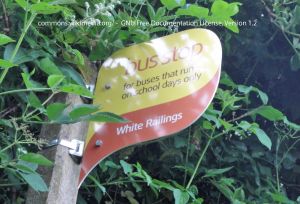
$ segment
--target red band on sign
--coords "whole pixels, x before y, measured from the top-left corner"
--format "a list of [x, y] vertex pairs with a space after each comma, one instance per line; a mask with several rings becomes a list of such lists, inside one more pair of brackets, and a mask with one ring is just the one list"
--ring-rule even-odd
[[[220, 76], [220, 68], [213, 78], [203, 87], [199, 90], [183, 98], [151, 107], [124, 114], [123, 117], [131, 121], [130, 123], [106, 123], [100, 124], [96, 127], [94, 135], [88, 143], [83, 157], [82, 168], [80, 173], [79, 186], [91, 170], [102, 160], [114, 152], [131, 145], [152, 140], [157, 139], [163, 136], [173, 134], [187, 127], [200, 117], [210, 103], [216, 91]], [[97, 140], [101, 140], [103, 144], [100, 148], [95, 145]]]

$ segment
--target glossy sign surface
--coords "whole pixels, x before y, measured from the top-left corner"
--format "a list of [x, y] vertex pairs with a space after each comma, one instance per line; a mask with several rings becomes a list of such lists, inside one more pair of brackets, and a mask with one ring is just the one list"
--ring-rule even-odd
[[[80, 184], [90, 171], [104, 158], [116, 151], [131, 145], [167, 136], [177, 132], [187, 127], [200, 117], [212, 100], [218, 85], [220, 75], [222, 52], [220, 40], [213, 32], [205, 29], [191, 29], [125, 48], [116, 52], [104, 62], [100, 70], [96, 86], [94, 104], [100, 105], [103, 111], [112, 112], [122, 116], [131, 122], [125, 123], [90, 123], [80, 176]], [[100, 147], [95, 146], [97, 139], [103, 143]]]

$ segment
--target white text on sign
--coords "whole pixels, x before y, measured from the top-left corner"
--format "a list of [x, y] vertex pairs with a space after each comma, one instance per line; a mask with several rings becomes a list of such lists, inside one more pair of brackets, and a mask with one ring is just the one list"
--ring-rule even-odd
[[152, 118], [147, 119], [144, 123], [133, 123], [124, 125], [120, 127], [116, 128], [117, 134], [117, 135], [121, 135], [136, 131], [142, 130], [144, 128], [153, 128], [153, 127], [168, 123], [175, 123], [183, 118], [183, 114], [180, 112], [181, 113], [176, 113], [172, 115], [163, 115]]

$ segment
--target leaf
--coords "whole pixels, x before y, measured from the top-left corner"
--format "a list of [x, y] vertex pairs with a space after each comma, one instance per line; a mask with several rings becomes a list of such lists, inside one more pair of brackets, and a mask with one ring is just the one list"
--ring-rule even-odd
[[165, 15], [166, 11], [165, 7], [161, 7], [157, 9], [155, 19], [158, 20]]
[[223, 25], [228, 29], [236, 33], [239, 33], [239, 29], [237, 24], [232, 18], [228, 17], [224, 18], [223, 19]]
[[13, 67], [16, 66], [17, 66], [17, 65], [7, 60], [0, 59], [0, 68], [8, 69]]
[[16, 166], [15, 167], [19, 170], [25, 173], [30, 173], [28, 174], [33, 173], [37, 173], [35, 171], [28, 167], [24, 165], [20, 164], [16, 164]]
[[[13, 63], [19, 65], [23, 63], [33, 61], [39, 57], [47, 55], [47, 53], [41, 49], [27, 50], [23, 48], [20, 47], [12, 62]], [[5, 46], [4, 55], [3, 55], [4, 60], [6, 60], [10, 61], [10, 59], [15, 48], [15, 44], [9, 44]]]
[[177, 7], [180, 7], [185, 5], [186, 4], [186, 0], [161, 0], [161, 3], [169, 10], [171, 10]]
[[226, 11], [228, 7], [228, 3], [222, 0], [217, 0], [215, 1], [214, 1], [211, 8], [211, 12], [215, 15], [224, 15], [228, 16], [230, 15], [226, 13]]
[[35, 87], [33, 83], [31, 82], [30, 78], [30, 74], [28, 73], [21, 73], [21, 75], [23, 79], [23, 81], [27, 89], [32, 88], [34, 88]]
[[60, 5], [73, 4], [77, 4], [76, 0], [54, 0], [56, 1], [52, 1], [51, 4], [52, 5]]
[[128, 122], [128, 120], [121, 117], [115, 114], [107, 112], [99, 112], [97, 113], [92, 115], [88, 117], [88, 121], [103, 122]]
[[284, 195], [280, 193], [269, 193], [271, 196], [273, 200], [274, 201], [284, 204], [295, 204], [294, 202], [289, 199], [289, 198]]
[[300, 54], [295, 53], [297, 54], [293, 55], [290, 61], [291, 70], [294, 71], [296, 71], [300, 69]]
[[229, 75], [227, 73], [223, 72], [222, 71], [220, 82], [220, 84], [223, 84], [230, 87], [235, 88], [236, 86], [236, 85]]
[[39, 62], [39, 66], [41, 69], [43, 71], [49, 75], [62, 75], [62, 73], [58, 67], [48, 58], [44, 58]]
[[122, 0], [122, 2], [124, 2], [132, 4], [140, 5], [144, 5], [144, 1], [136, 0]]
[[48, 188], [44, 181], [40, 175], [36, 173], [24, 173], [20, 171], [18, 173], [22, 176], [25, 181], [36, 191], [44, 192], [48, 191]]
[[74, 70], [74, 68], [67, 64], [63, 64], [59, 65], [59, 67], [62, 72], [64, 76], [69, 77], [76, 83], [79, 85], [85, 85], [85, 82], [84, 82], [82, 77], [78, 72]]
[[106, 161], [105, 164], [107, 166], [114, 169], [120, 169], [120, 166], [115, 163], [112, 161]]
[[14, 40], [8, 36], [4, 34], [0, 34], [0, 46], [3, 45], [4, 45], [11, 42], [15, 42], [15, 40]]
[[245, 121], [241, 121], [238, 125], [238, 127], [239, 127], [245, 131], [248, 131], [252, 126], [249, 122]]
[[147, 11], [150, 18], [150, 20], [154, 20], [156, 14], [155, 13], [154, 9], [151, 5], [151, 4], [148, 3], [147, 6]]
[[[97, 202], [97, 203], [101, 203], [101, 201], [103, 198], [104, 194], [100, 188], [99, 188], [95, 190], [93, 194]], [[77, 199], [77, 203], [80, 204], [88, 204], [84, 201], [85, 202], [80, 201], [78, 200], [80, 199]]]
[[50, 88], [54, 88], [56, 87], [64, 80], [65, 76], [61, 75], [53, 75], [55, 74], [48, 76], [47, 83]]
[[81, 66], [85, 65], [84, 57], [83, 56], [80, 51], [76, 49], [72, 49], [72, 51], [75, 55], [75, 58], [76, 62], [75, 63], [79, 65], [83, 65]]
[[142, 174], [146, 180], [148, 186], [150, 186], [152, 183], [152, 178], [151, 177], [146, 171], [142, 170], [142, 172], [141, 170]]
[[188, 193], [180, 190], [178, 189], [174, 189], [173, 192], [173, 196], [175, 199], [175, 204], [184, 204], [188, 203], [190, 197]]
[[32, 171], [36, 171], [38, 167], [38, 164], [24, 161], [23, 160], [19, 160], [17, 163], [17, 165], [21, 165], [24, 166], [28, 168]]
[[294, 15], [293, 14], [294, 20], [294, 22], [299, 25], [300, 19], [300, 5], [298, 0], [298, 5], [296, 5], [293, 13]]
[[229, 16], [233, 16], [237, 14], [239, 11], [239, 6], [240, 6], [243, 4], [239, 2], [234, 2], [229, 4], [226, 12]]
[[202, 198], [198, 198], [191, 203], [193, 204], [202, 204], [204, 201], [204, 199]]
[[173, 191], [175, 188], [171, 185], [165, 182], [155, 179], [152, 180], [152, 181], [155, 185], [159, 186], [159, 188], [167, 189], [168, 190]]
[[106, 188], [102, 185], [100, 183], [94, 176], [90, 175], [88, 175], [88, 178], [92, 180], [98, 187], [102, 192], [102, 193], [106, 193]]
[[198, 195], [199, 192], [197, 186], [195, 185], [191, 185], [188, 189], [188, 193], [190, 194], [192, 198], [195, 198], [195, 195]]
[[252, 86], [238, 85], [237, 87], [239, 92], [246, 94], [249, 94], [253, 89], [253, 87]]
[[93, 98], [93, 94], [86, 88], [83, 86], [75, 84], [69, 84], [62, 86], [58, 89], [63, 92], [75, 94], [91, 98]]
[[123, 169], [124, 174], [128, 174], [133, 172], [133, 170], [132, 165], [128, 163], [123, 160], [120, 160], [120, 163]]
[[41, 108], [43, 107], [41, 102], [37, 96], [32, 92], [30, 92], [28, 99], [29, 104], [33, 107], [36, 108]]
[[297, 157], [292, 155], [293, 154], [288, 153], [285, 157], [282, 158], [284, 158], [283, 163], [283, 167], [288, 170], [292, 170], [296, 165], [297, 159]]
[[87, 104], [83, 104], [81, 105], [75, 106], [71, 112], [70, 111], [69, 115], [72, 119], [76, 119], [82, 117], [80, 116], [84, 116], [95, 112], [99, 110], [99, 106], [91, 105]]
[[150, 36], [149, 33], [140, 29], [134, 29], [136, 30], [132, 30], [131, 33], [133, 36], [134, 34], [133, 39], [135, 43], [139, 43], [145, 41], [150, 40]]
[[210, 22], [218, 22], [220, 23], [228, 29], [236, 33], [239, 33], [239, 29], [236, 22], [230, 17], [240, 12], [239, 11], [239, 6], [242, 4], [237, 2], [231, 3], [230, 4], [222, 0], [217, 0], [212, 4], [211, 11], [212, 15], [208, 18], [206, 19]]
[[8, 120], [4, 119], [0, 119], [0, 126], [5, 126], [13, 128], [11, 127], [13, 127], [12, 123]]
[[199, 18], [207, 18], [209, 13], [209, 9], [204, 7], [198, 6], [193, 4], [184, 9], [179, 9], [176, 11], [176, 15], [184, 15], [191, 16]]
[[232, 130], [231, 129], [233, 126], [234, 125], [222, 119], [219, 119], [221, 124], [222, 124], [226, 131]]
[[210, 121], [214, 122], [217, 128], [220, 128], [221, 126], [221, 124], [217, 116], [216, 115], [212, 115], [214, 114], [209, 112], [209, 111], [206, 111], [203, 115], [202, 117]]
[[51, 5], [45, 2], [41, 2], [39, 3], [33, 4], [30, 9], [30, 10], [39, 14], [52, 14], [57, 13], [61, 11], [63, 7], [55, 5]]
[[[139, 165], [141, 164], [137, 162], [137, 163], [133, 165], [136, 169], [137, 171], [132, 173], [131, 176], [144, 179], [145, 180], [149, 180], [151, 184], [152, 182], [152, 178], [148, 175], [146, 171], [144, 171], [141, 165]], [[146, 179], [146, 177], [149, 177], [149, 179]]]
[[180, 136], [175, 136], [174, 141], [174, 146], [177, 148], [181, 148], [186, 146], [187, 144], [186, 145], [187, 142], [185, 138]]
[[121, 192], [121, 196], [126, 198], [128, 201], [128, 203], [133, 204], [139, 204], [139, 202], [133, 197], [135, 196], [133, 192], [131, 191], [126, 190], [125, 192], [123, 191]]
[[55, 103], [48, 105], [46, 111], [47, 115], [50, 120], [57, 120], [63, 116], [63, 113], [65, 109], [68, 105], [66, 104], [58, 103]]
[[266, 94], [257, 88], [252, 86], [248, 86], [250, 87], [243, 85], [238, 85], [237, 89], [238, 87], [238, 89], [241, 93], [248, 94], [252, 91], [258, 93], [259, 96], [264, 105], [268, 103], [268, 98], [267, 94]]
[[[16, 1], [19, 6], [25, 10], [26, 10], [27, 4], [27, 2], [24, 0], [16, 0]], [[30, 4], [28, 4], [28, 5], [29, 5]]]
[[231, 178], [222, 177], [219, 182], [222, 184], [224, 184], [224, 185], [233, 187], [235, 185], [233, 185], [235, 182], [235, 180]]
[[238, 95], [228, 90], [223, 90], [219, 88], [217, 92], [216, 98], [217, 98], [221, 100], [222, 107], [222, 111], [228, 110], [233, 111], [231, 110], [236, 110], [240, 108], [240, 105], [236, 102], [238, 102], [244, 99], [244, 97], [236, 96]]
[[263, 106], [259, 108], [258, 108], [256, 112], [255, 110], [255, 113], [260, 115], [265, 118], [271, 121], [275, 121], [282, 120], [284, 118], [284, 114], [280, 111], [279, 110], [274, 108], [271, 106]]
[[237, 2], [230, 3], [230, 4], [222, 0], [216, 0], [218, 1], [214, 1], [213, 5], [212, 3], [211, 11], [214, 15], [219, 16], [224, 16], [228, 17], [236, 15], [239, 11], [239, 6], [242, 5], [241, 3]]
[[299, 131], [300, 129], [300, 125], [297, 124], [289, 121], [285, 115], [283, 119], [283, 120], [285, 124], [294, 129], [297, 131]]
[[257, 127], [252, 127], [251, 129], [254, 134], [256, 135], [260, 142], [270, 150], [271, 150], [272, 144], [272, 142], [268, 135], [261, 129]]
[[[70, 46], [66, 46], [67, 50], [63, 52], [63, 57], [66, 61], [71, 63], [74, 64], [81, 66], [85, 66], [85, 61], [84, 57], [80, 51], [76, 49], [74, 49]], [[69, 41], [68, 40], [67, 36], [71, 36], [74, 37], [72, 38], [76, 38], [75, 34], [72, 33], [73, 35], [67, 33], [64, 38], [65, 41]]]
[[164, 27], [162, 27], [156, 26], [158, 27], [153, 27], [149, 29], [149, 33], [154, 33], [163, 31], [167, 31], [168, 29]]
[[213, 130], [214, 127], [213, 127], [212, 123], [208, 122], [210, 121], [204, 120], [202, 126], [204, 129], [209, 130]]
[[234, 167], [226, 167], [228, 168], [214, 169], [209, 169], [203, 177], [204, 178], [209, 177], [213, 177], [224, 173], [232, 169]]
[[212, 181], [213, 185], [226, 197], [227, 197], [230, 201], [233, 196], [233, 193], [231, 189], [228, 186], [221, 182]]
[[236, 33], [239, 33], [239, 29], [236, 22], [230, 17], [229, 16], [215, 15], [210, 15], [212, 16], [208, 16], [206, 20], [211, 23], [213, 24], [222, 25], [228, 29]]
[[263, 92], [256, 88], [254, 88], [254, 92], [255, 90], [259, 95], [260, 98], [264, 105], [268, 103], [268, 98], [267, 94]]
[[108, 56], [109, 58], [110, 52], [109, 48], [105, 45], [103, 41], [101, 41], [103, 40], [99, 41], [95, 47], [93, 47], [90, 53], [89, 58], [91, 61], [100, 60], [105, 60]]
[[[239, 201], [245, 200], [245, 193], [242, 187], [237, 188], [239, 189], [235, 189], [233, 197], [234, 202], [235, 201], [234, 203], [239, 202], [237, 203], [241, 203]], [[245, 202], [244, 204], [246, 204]]]
[[26, 87], [26, 88], [30, 89], [31, 88], [42, 88], [43, 86], [39, 83], [33, 80], [31, 80], [30, 76], [32, 76], [28, 73], [21, 73], [22, 78], [24, 83]]
[[21, 155], [19, 158], [19, 159], [24, 161], [33, 163], [45, 166], [49, 166], [53, 165], [53, 162], [47, 159], [47, 158], [40, 154], [32, 153], [26, 153], [28, 154]]

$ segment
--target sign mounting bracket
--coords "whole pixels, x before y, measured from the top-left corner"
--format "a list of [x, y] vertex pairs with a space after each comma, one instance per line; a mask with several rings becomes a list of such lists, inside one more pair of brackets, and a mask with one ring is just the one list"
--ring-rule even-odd
[[83, 155], [84, 146], [84, 142], [79, 140], [73, 139], [70, 141], [62, 139], [63, 140], [60, 140], [58, 144], [65, 147], [69, 148], [69, 154], [72, 155], [79, 157], [82, 157]]
[[55, 139], [51, 141], [50, 141], [46, 147], [44, 148], [48, 148], [59, 145], [66, 147], [69, 149], [69, 153], [71, 156], [75, 156], [80, 158], [84, 155], [83, 154], [85, 142], [81, 141], [82, 140], [73, 139], [70, 141], [64, 139], [58, 140], [60, 139]]

